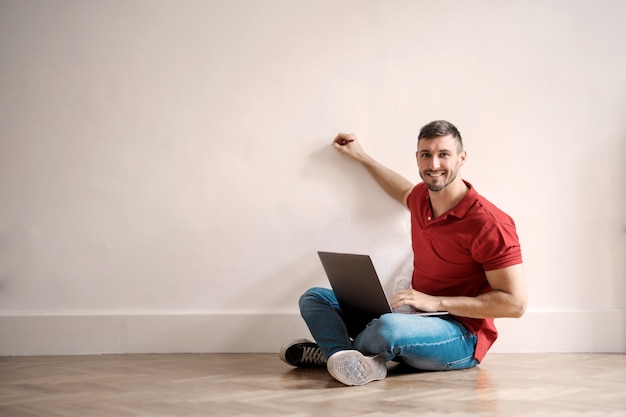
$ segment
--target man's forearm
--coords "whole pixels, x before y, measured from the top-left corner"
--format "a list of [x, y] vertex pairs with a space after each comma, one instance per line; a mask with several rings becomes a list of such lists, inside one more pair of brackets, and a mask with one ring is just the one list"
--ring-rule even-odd
[[397, 201], [406, 206], [406, 198], [409, 192], [413, 189], [414, 185], [401, 175], [377, 162], [377, 161], [367, 155], [365, 155], [358, 161], [363, 165], [378, 184], [382, 187], [385, 192]]
[[502, 317], [517, 318], [522, 316], [526, 308], [525, 301], [505, 292], [494, 290], [475, 297], [438, 297], [440, 308], [437, 310], [446, 311], [456, 316], [474, 318], [497, 318]]

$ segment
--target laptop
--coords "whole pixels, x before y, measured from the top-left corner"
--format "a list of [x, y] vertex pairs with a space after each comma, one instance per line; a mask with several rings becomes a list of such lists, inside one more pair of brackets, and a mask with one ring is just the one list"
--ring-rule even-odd
[[[318, 254], [331, 286], [344, 313], [352, 319], [366, 324], [384, 314], [392, 312], [391, 308], [371, 259], [368, 255], [338, 253], [318, 251]], [[409, 314], [416, 314], [426, 316], [444, 315], [448, 312], [422, 312], [414, 310]]]

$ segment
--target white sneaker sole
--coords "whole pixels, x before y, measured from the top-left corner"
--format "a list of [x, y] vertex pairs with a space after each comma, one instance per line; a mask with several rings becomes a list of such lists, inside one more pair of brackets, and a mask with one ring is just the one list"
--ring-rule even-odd
[[381, 380], [385, 378], [387, 374], [387, 369], [385, 360], [379, 356], [367, 357], [355, 350], [346, 350], [335, 353], [328, 359], [327, 368], [330, 374], [337, 380], [345, 385], [354, 386], [363, 385], [376, 380]]

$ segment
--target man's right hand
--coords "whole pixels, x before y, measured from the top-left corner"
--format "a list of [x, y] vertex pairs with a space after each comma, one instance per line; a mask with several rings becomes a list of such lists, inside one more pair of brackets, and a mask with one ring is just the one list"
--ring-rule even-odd
[[365, 155], [357, 138], [355, 134], [351, 133], [339, 133], [333, 141], [333, 146], [338, 152], [342, 154], [350, 157], [357, 160], [363, 160]]

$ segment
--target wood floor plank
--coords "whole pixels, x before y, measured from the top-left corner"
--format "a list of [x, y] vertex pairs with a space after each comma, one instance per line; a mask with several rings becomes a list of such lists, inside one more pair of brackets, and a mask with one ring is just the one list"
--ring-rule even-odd
[[626, 354], [492, 354], [476, 369], [448, 372], [407, 372], [403, 367], [391, 367], [387, 379], [360, 387], [346, 387], [336, 381], [323, 369], [294, 369], [281, 362], [275, 354], [156, 354], [152, 355], [116, 355], [25, 357], [0, 357], [0, 417], [79, 417], [244, 416], [401, 416], [510, 416], [539, 417], [594, 416], [626, 416]]

